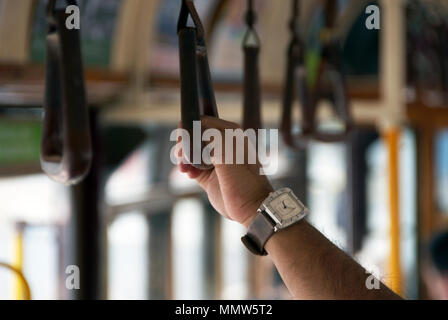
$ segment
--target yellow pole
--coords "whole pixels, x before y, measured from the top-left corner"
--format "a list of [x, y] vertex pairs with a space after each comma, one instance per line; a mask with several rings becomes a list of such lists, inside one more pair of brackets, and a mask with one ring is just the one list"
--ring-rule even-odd
[[[14, 238], [14, 254], [13, 267], [22, 273], [23, 267], [23, 239], [24, 223], [17, 223], [16, 228], [16, 232]], [[21, 279], [15, 276], [14, 281], [13, 291], [13, 296], [15, 300], [20, 300], [24, 298], [23, 284]]]
[[388, 152], [388, 173], [390, 222], [390, 254], [389, 259], [387, 283], [392, 290], [402, 296], [402, 277], [400, 261], [400, 239], [399, 188], [399, 148], [400, 130], [397, 128], [390, 128], [385, 131], [384, 136]]
[[390, 212], [390, 253], [386, 281], [390, 288], [400, 295], [402, 295], [402, 277], [400, 263], [400, 229], [399, 206], [399, 150], [400, 128], [399, 124], [405, 119], [406, 109], [406, 101], [403, 94], [403, 90], [406, 86], [406, 31], [405, 0], [381, 0], [381, 77], [380, 81], [381, 87], [381, 93], [384, 105], [383, 116], [380, 126], [382, 129], [384, 141], [387, 147], [388, 155], [388, 176]]

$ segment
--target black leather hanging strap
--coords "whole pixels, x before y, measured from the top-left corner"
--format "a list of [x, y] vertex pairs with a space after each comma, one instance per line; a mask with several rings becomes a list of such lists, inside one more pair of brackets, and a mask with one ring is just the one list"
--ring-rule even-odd
[[244, 90], [243, 121], [242, 125], [244, 129], [259, 129], [262, 127], [261, 120], [261, 90], [259, 68], [260, 40], [254, 26], [257, 18], [254, 7], [253, 0], [247, 0], [248, 6], [246, 17], [247, 31], [243, 40], [244, 62]]
[[[319, 69], [316, 84], [313, 90], [313, 109], [315, 114], [320, 100], [325, 99], [331, 103], [335, 112], [338, 117], [344, 124], [344, 128], [336, 132], [328, 133], [316, 130], [313, 135], [315, 140], [323, 142], [342, 142], [346, 140], [352, 128], [352, 121], [350, 109], [350, 99], [348, 93], [345, 76], [343, 71], [341, 51], [340, 45], [338, 41], [332, 39], [325, 41], [322, 50], [322, 60]], [[329, 0], [325, 0], [325, 32], [331, 31], [335, 27], [338, 14], [338, 6], [337, 1]]]
[[[41, 146], [41, 165], [44, 172], [54, 180], [69, 185], [79, 183], [89, 172], [92, 156], [89, 121], [86, 99], [79, 30], [66, 28], [66, 20], [68, 16], [63, 9], [55, 9], [57, 0], [50, 0], [47, 5], [47, 36], [46, 81], [43, 128]], [[75, 0], [67, 0], [66, 5], [77, 5]]]
[[[216, 101], [211, 78], [203, 27], [200, 19], [192, 0], [182, 0], [182, 5], [179, 17], [178, 26], [180, 69], [181, 91], [181, 120], [182, 128], [188, 130], [190, 137], [189, 149], [184, 143], [183, 154], [185, 159], [194, 166], [199, 169], [206, 170], [214, 166], [202, 162], [200, 158], [202, 151], [203, 145], [200, 140], [201, 137], [197, 137], [198, 141], [194, 141], [193, 124], [196, 121], [200, 121], [200, 117], [203, 115], [218, 117]], [[194, 27], [188, 27], [188, 17], [191, 17]]]
[[[335, 42], [325, 43], [322, 50], [322, 59], [320, 64], [316, 83], [312, 89], [308, 84], [305, 62], [305, 46], [299, 33], [299, 0], [293, 0], [293, 5], [290, 26], [292, 36], [288, 52], [288, 59], [284, 92], [281, 130], [285, 143], [293, 148], [304, 149], [310, 141], [333, 142], [344, 141], [350, 131], [351, 125], [351, 119], [349, 107], [349, 99], [344, 75], [342, 69], [339, 44]], [[317, 116], [318, 103], [323, 99], [329, 100], [332, 104], [338, 117], [344, 122], [344, 130], [337, 132], [323, 132], [318, 129]], [[335, 25], [337, 16], [337, 1], [331, 0], [325, 0], [325, 31], [333, 29]], [[293, 107], [296, 97], [299, 102], [302, 111], [301, 134], [293, 134]]]
[[[300, 13], [299, 6], [300, 4], [298, 0], [292, 0], [292, 16], [289, 25], [291, 34], [291, 38], [287, 54], [287, 63], [286, 76], [283, 97], [283, 110], [281, 124], [281, 130], [284, 141], [289, 147], [300, 149], [306, 147], [308, 142], [311, 138], [314, 130], [314, 111], [311, 105], [311, 99], [309, 89], [307, 83], [307, 76], [305, 62], [305, 47], [299, 32], [299, 19]], [[302, 113], [301, 134], [293, 134], [293, 105], [296, 100], [298, 100]]]

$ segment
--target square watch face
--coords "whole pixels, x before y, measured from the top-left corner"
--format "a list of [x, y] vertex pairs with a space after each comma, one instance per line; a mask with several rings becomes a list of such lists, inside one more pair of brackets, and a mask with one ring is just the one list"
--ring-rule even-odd
[[282, 193], [273, 199], [267, 204], [267, 208], [272, 214], [274, 219], [278, 223], [283, 226], [286, 224], [291, 223], [298, 219], [305, 209], [303, 205], [289, 192], [285, 193]]

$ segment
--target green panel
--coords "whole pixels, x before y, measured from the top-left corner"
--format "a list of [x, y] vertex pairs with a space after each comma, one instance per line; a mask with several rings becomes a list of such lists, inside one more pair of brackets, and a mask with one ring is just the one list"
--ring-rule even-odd
[[40, 122], [28, 122], [24, 121], [20, 122], [12, 121], [0, 122], [0, 166], [15, 165], [34, 163], [38, 163], [40, 158], [40, 150], [41, 128], [42, 126]]

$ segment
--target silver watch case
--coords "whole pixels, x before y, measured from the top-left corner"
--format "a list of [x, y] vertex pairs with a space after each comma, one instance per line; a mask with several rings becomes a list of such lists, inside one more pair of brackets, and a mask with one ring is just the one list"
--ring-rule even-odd
[[[257, 212], [266, 212], [269, 216], [275, 223], [274, 230], [276, 233], [279, 230], [286, 228], [292, 225], [306, 217], [308, 210], [298, 198], [294, 195], [293, 191], [289, 188], [282, 188], [280, 189], [269, 194], [269, 195], [263, 202]], [[285, 209], [288, 208], [290, 212], [287, 214], [283, 211], [281, 207], [274, 207], [280, 200], [284, 199], [281, 203], [288, 202], [288, 207], [285, 206]]]

